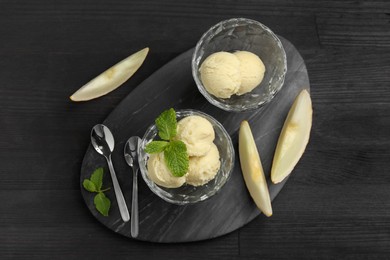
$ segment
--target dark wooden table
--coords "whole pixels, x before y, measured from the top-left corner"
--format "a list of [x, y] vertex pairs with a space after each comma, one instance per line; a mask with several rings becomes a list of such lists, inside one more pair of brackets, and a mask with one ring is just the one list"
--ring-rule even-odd
[[[317, 258], [374, 259], [390, 259], [390, 1], [277, 1], [266, 0], [258, 1], [108, 1], [96, 0], [22, 1], [1, 0], [0, 5], [0, 205], [0, 258], [33, 259], [200, 259], [313, 259]], [[139, 84], [163, 65], [181, 53], [193, 47], [203, 32], [216, 22], [233, 17], [246, 17], [260, 21], [293, 43], [305, 60], [310, 77], [314, 114], [311, 139], [305, 153], [285, 187], [273, 203], [274, 216], [270, 218], [260, 216], [239, 230], [219, 238], [207, 241], [179, 244], [159, 244], [135, 241], [116, 234], [98, 223], [85, 206], [80, 193], [79, 182], [81, 162], [89, 143], [89, 133], [92, 126], [103, 121], [110, 112]], [[102, 98], [84, 103], [72, 103], [68, 97], [84, 83], [120, 59], [148, 45], [152, 49], [144, 65], [124, 86]]]

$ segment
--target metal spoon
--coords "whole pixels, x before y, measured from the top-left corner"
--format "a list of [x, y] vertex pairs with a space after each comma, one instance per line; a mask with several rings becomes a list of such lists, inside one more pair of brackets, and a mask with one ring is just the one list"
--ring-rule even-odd
[[101, 124], [99, 124], [94, 126], [91, 132], [91, 142], [93, 146], [98, 153], [103, 155], [106, 159], [108, 164], [114, 188], [115, 193], [119, 208], [121, 216], [124, 222], [128, 222], [130, 218], [126, 203], [115, 173], [111, 158], [111, 154], [114, 149], [114, 138], [109, 128]]
[[140, 137], [134, 136], [129, 138], [124, 148], [124, 156], [127, 163], [133, 170], [133, 188], [132, 199], [131, 222], [131, 237], [137, 237], [139, 232], [138, 209], [138, 194], [137, 175], [139, 167], [138, 162], [138, 156], [137, 151], [141, 141]]

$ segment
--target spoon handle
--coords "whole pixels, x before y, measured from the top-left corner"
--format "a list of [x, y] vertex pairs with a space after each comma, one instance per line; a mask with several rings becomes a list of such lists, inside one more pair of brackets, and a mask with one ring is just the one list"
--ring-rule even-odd
[[138, 191], [137, 176], [138, 170], [135, 165], [135, 167], [133, 167], [133, 182], [132, 201], [131, 220], [131, 236], [134, 238], [138, 236], [139, 230], [139, 222], [138, 203]]
[[113, 184], [116, 197], [121, 216], [124, 222], [128, 222], [130, 218], [126, 203], [124, 197], [117, 179], [110, 155], [107, 159], [108, 164]]

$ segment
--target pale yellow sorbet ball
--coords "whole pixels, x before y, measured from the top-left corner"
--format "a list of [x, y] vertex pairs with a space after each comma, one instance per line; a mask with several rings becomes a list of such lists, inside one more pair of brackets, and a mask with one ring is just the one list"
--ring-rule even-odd
[[163, 153], [151, 154], [147, 163], [148, 173], [147, 173], [149, 178], [155, 183], [160, 186], [168, 188], [177, 188], [181, 186], [185, 183], [185, 178], [184, 176], [180, 177], [176, 177], [172, 175], [171, 171], [168, 168], [165, 162], [164, 153], [162, 152]]
[[184, 142], [187, 148], [187, 152], [189, 156], [202, 156], [206, 154], [210, 149], [213, 141], [215, 137], [215, 133], [212, 124], [206, 119], [200, 116], [188, 116], [180, 120], [177, 125], [177, 132], [176, 139], [180, 140]]
[[209, 152], [205, 156], [197, 157], [190, 157], [189, 164], [189, 170], [186, 176], [186, 182], [193, 186], [200, 186], [205, 184], [211, 180], [214, 179], [220, 168], [221, 163], [220, 162], [220, 158], [218, 149], [214, 143], [213, 143]]
[[236, 93], [241, 83], [240, 66], [240, 62], [238, 58], [234, 54], [226, 52], [216, 52], [207, 57], [202, 64], [200, 68], [201, 80], [206, 90], [211, 94], [217, 97], [222, 98], [229, 98]]
[[255, 54], [251, 52], [245, 51], [238, 51], [233, 54], [240, 60], [240, 66], [241, 84], [236, 94], [241, 95], [252, 91], [256, 87], [260, 84], [264, 77], [265, 67], [263, 63], [259, 57]]

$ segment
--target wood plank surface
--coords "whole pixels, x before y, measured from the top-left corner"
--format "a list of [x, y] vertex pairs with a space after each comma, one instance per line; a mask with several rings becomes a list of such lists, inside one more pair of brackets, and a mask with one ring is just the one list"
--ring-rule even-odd
[[[2, 199], [0, 210], [0, 259], [105, 259], [200, 259], [388, 259], [390, 254], [390, 174], [390, 137], [390, 71], [389, 26], [390, 2], [383, 0], [334, 1], [284, 0], [275, 2], [270, 0], [216, 1], [97, 0], [91, 1], [55, 0], [20, 1], [0, 0], [0, 128], [0, 195]], [[113, 109], [138, 85], [160, 67], [181, 53], [193, 47], [204, 31], [219, 21], [230, 17], [246, 17], [260, 21], [293, 43], [304, 58], [309, 73], [314, 110], [312, 136], [307, 150], [287, 184], [274, 203], [274, 217], [267, 219], [261, 216], [235, 232], [213, 240], [186, 244], [164, 245], [134, 241], [115, 234], [98, 223], [84, 206], [79, 189], [79, 177], [82, 159], [89, 142], [89, 131], [94, 124], [102, 122]], [[67, 98], [81, 85], [120, 59], [148, 45], [152, 50], [145, 63], [134, 77], [117, 90], [102, 98], [85, 103], [74, 104]]]

